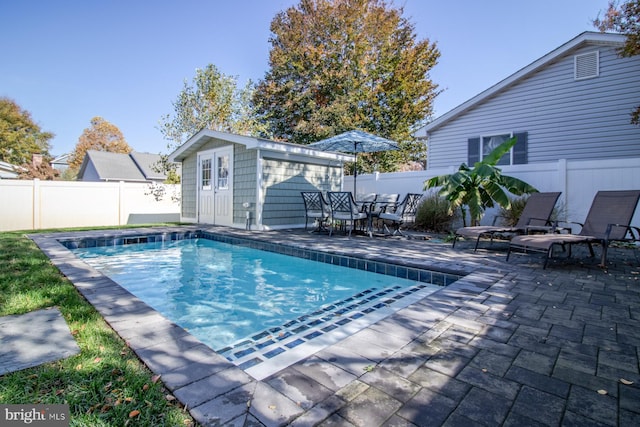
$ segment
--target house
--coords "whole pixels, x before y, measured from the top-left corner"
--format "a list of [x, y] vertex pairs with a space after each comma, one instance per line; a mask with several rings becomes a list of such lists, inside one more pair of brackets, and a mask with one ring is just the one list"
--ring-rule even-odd
[[2, 161], [0, 161], [0, 179], [14, 179], [18, 178], [18, 174], [21, 167], [13, 164]]
[[449, 173], [463, 163], [473, 165], [506, 139], [515, 136], [518, 140], [511, 152], [500, 160], [504, 172], [523, 179], [544, 191], [562, 191], [569, 210], [568, 216], [580, 221], [584, 218], [596, 190], [640, 188], [640, 127], [630, 123], [630, 114], [640, 102], [640, 56], [625, 58], [619, 56], [618, 51], [625, 43], [625, 35], [593, 32], [585, 32], [419, 129], [416, 136], [427, 140], [427, 171]]
[[68, 153], [57, 156], [50, 161], [50, 164], [53, 169], [57, 170], [61, 173], [67, 170], [69, 166], [69, 161], [71, 154]]
[[304, 205], [300, 192], [312, 190], [327, 191], [339, 191], [342, 186], [342, 167], [344, 162], [355, 160], [351, 155], [318, 151], [302, 145], [280, 142], [204, 129], [193, 136], [171, 154], [168, 160], [180, 163], [182, 167], [182, 187], [181, 220], [187, 222], [223, 225], [261, 230], [304, 227]]
[[457, 166], [462, 162], [472, 165], [499, 143], [515, 134], [519, 139], [509, 158], [502, 159], [501, 164], [525, 164], [554, 161], [560, 158], [577, 160], [640, 157], [640, 127], [630, 124], [630, 113], [640, 102], [640, 56], [621, 58], [616, 50], [624, 45], [624, 35], [590, 32], [585, 32], [418, 130], [417, 136], [427, 137], [427, 168]]
[[88, 150], [86, 153], [78, 173], [77, 181], [91, 181], [116, 182], [120, 181], [129, 182], [151, 182], [161, 183], [167, 178], [165, 173], [156, 171], [156, 166], [162, 157], [157, 154], [132, 152], [128, 154], [92, 150]]

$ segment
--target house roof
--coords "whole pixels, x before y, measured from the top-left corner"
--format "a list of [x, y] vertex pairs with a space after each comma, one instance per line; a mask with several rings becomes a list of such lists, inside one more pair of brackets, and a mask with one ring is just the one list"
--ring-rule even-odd
[[0, 179], [14, 179], [18, 177], [18, 172], [20, 168], [21, 167], [2, 161], [0, 161]]
[[148, 153], [135, 153], [126, 154], [92, 150], [87, 150], [78, 174], [78, 179], [81, 181], [89, 164], [92, 164], [97, 174], [100, 181], [118, 181], [145, 182], [155, 180], [164, 180], [166, 175], [153, 171], [153, 165], [160, 160], [160, 155]]
[[594, 45], [612, 46], [621, 47], [625, 42], [626, 36], [620, 34], [593, 32], [583, 32], [576, 37], [494, 85], [439, 117], [428, 124], [417, 130], [416, 135], [422, 135], [440, 127], [481, 103], [497, 94], [502, 92], [553, 62], [573, 51], [587, 44]]
[[351, 155], [332, 152], [326, 152], [312, 149], [304, 145], [273, 141], [266, 139], [245, 136], [206, 129], [203, 129], [188, 140], [169, 155], [169, 160], [173, 162], [180, 162], [189, 156], [199, 151], [202, 146], [213, 139], [244, 145], [248, 149], [258, 149], [264, 151], [278, 152], [285, 154], [292, 154], [309, 157], [341, 161], [353, 161], [354, 157]]

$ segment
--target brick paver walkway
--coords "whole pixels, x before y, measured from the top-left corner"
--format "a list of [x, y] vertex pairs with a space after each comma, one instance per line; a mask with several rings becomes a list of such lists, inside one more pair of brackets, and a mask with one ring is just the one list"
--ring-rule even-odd
[[[576, 250], [572, 259], [553, 262], [543, 271], [540, 257], [516, 255], [506, 264], [504, 243], [474, 253], [468, 244], [447, 245], [422, 239], [353, 237], [313, 235], [299, 231], [251, 232], [216, 228], [227, 233], [320, 250], [420, 266], [435, 270], [469, 273], [467, 277], [361, 331], [259, 382], [169, 325], [134, 304], [133, 310], [144, 314], [144, 321], [125, 319], [119, 327], [113, 299], [102, 305], [101, 286], [84, 282], [86, 295], [142, 358], [165, 382], [202, 425], [267, 426], [287, 425], [354, 426], [571, 426], [640, 426], [640, 269], [633, 249], [613, 249], [606, 270], [597, 266], [598, 259], [584, 258], [585, 251]], [[71, 279], [74, 263], [61, 250], [56, 261], [55, 246], [40, 240], [39, 244]], [[152, 338], [160, 331], [166, 331], [164, 338]], [[146, 325], [149, 333], [135, 332]]]

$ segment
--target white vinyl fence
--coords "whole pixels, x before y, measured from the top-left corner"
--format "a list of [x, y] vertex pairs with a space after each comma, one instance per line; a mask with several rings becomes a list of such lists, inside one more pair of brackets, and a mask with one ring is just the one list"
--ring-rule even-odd
[[145, 183], [104, 182], [50, 181], [41, 181], [36, 179], [31, 181], [25, 180], [0, 180], [0, 231], [44, 229], [70, 227], [105, 226], [180, 221], [180, 203], [173, 200], [172, 195], [179, 197], [179, 185], [161, 185], [166, 192], [160, 201], [152, 194], [150, 185]]
[[[501, 167], [503, 174], [516, 177], [534, 186], [540, 191], [561, 191], [562, 193], [558, 206], [562, 207], [563, 220], [583, 222], [587, 214], [595, 193], [600, 190], [631, 190], [640, 189], [640, 159], [636, 158], [623, 159], [587, 161], [569, 161], [562, 158], [556, 162]], [[433, 169], [424, 171], [408, 172], [364, 174], [357, 177], [357, 194], [376, 193], [400, 193], [402, 198], [407, 192], [428, 192], [423, 190], [424, 182], [431, 177], [455, 172], [457, 168]], [[353, 190], [353, 176], [345, 176], [344, 190]], [[631, 225], [640, 226], [640, 208], [638, 208]], [[493, 212], [488, 212], [482, 223], [492, 223]]]

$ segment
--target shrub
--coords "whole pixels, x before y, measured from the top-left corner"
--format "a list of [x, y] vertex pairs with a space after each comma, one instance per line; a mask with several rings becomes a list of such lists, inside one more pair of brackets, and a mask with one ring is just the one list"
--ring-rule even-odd
[[457, 217], [458, 210], [453, 210], [449, 201], [435, 192], [427, 194], [423, 197], [416, 213], [416, 217], [415, 224], [417, 228], [434, 232], [446, 232], [450, 231], [452, 223]]

